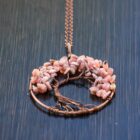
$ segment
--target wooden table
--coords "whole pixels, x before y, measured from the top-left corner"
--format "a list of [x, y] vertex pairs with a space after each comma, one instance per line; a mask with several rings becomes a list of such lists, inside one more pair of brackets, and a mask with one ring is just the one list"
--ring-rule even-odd
[[[64, 10], [65, 0], [0, 0], [0, 140], [140, 140], [140, 6], [140, 0], [74, 0], [74, 43], [73, 52], [78, 55], [84, 54], [87, 55], [104, 60], [107, 60], [114, 69], [117, 76], [117, 90], [116, 95], [111, 104], [110, 104], [100, 112], [87, 116], [72, 118], [59, 117], [50, 115], [46, 112], [39, 109], [30, 98], [28, 91], [29, 78], [33, 68], [40, 66], [51, 58], [57, 59], [66, 54], [64, 46]], [[80, 101], [92, 103], [92, 99], [89, 96], [89, 91], [84, 87], [80, 85], [69, 84], [61, 89], [61, 90], [64, 95]], [[53, 97], [51, 96], [47, 96], [41, 99], [50, 104], [54, 102]]]

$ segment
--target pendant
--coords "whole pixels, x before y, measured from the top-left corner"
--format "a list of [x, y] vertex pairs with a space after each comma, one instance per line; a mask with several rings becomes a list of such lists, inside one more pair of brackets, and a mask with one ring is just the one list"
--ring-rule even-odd
[[[100, 110], [110, 102], [115, 94], [116, 84], [115, 85], [116, 76], [113, 71], [113, 69], [109, 67], [109, 65], [107, 61], [103, 61], [87, 56], [84, 55], [78, 56], [74, 54], [70, 54], [69, 56], [64, 56], [58, 60], [50, 59], [50, 61], [45, 63], [41, 67], [37, 68], [32, 71], [32, 75], [30, 80], [30, 84], [29, 88], [31, 97], [42, 107], [55, 114], [66, 116], [73, 116], [87, 114]], [[96, 97], [101, 99], [102, 103], [96, 106], [91, 104], [83, 104], [79, 102], [66, 97], [61, 94], [59, 90], [59, 87], [69, 82], [70, 81], [77, 80], [80, 79], [84, 79], [88, 81], [90, 86], [89, 90], [91, 95], [92, 96], [96, 96]], [[50, 93], [48, 92], [52, 90], [54, 90], [54, 96], [56, 97], [57, 101], [56, 105], [54, 106], [49, 106], [40, 101], [37, 97], [37, 94], [42, 94], [42, 96]]]

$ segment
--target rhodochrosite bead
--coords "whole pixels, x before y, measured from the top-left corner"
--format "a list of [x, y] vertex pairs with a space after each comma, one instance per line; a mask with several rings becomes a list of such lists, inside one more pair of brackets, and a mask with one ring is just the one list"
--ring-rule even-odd
[[93, 80], [94, 81], [90, 88], [89, 89], [91, 94], [101, 98], [103, 99], [107, 99], [107, 97], [112, 93], [110, 92], [115, 92], [116, 87], [115, 83], [116, 77], [117, 76], [113, 74], [113, 69], [109, 67], [108, 63], [105, 61], [98, 60], [88, 56], [83, 55], [79, 56], [72, 54], [70, 58], [66, 57], [68, 56], [64, 56], [58, 60], [52, 60], [52, 59], [48, 62], [44, 63], [43, 66], [39, 67], [38, 69], [34, 69], [32, 72], [31, 81], [31, 87], [34, 93], [39, 93], [43, 94], [47, 92], [48, 91], [52, 90], [51, 82], [61, 73], [62, 75], [66, 75], [69, 74], [70, 76], [74, 75], [78, 73], [82, 73], [83, 72], [82, 76]]

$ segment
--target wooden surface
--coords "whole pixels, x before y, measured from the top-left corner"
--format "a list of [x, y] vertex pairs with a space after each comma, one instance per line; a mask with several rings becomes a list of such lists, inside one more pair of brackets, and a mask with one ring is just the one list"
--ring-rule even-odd
[[[114, 67], [117, 78], [117, 93], [111, 104], [110, 104], [100, 112], [88, 116], [73, 118], [58, 117], [50, 115], [46, 112], [40, 111], [33, 102], [28, 94], [28, 89], [29, 79], [32, 69], [41, 65], [46, 61], [52, 58], [58, 59], [65, 54], [64, 41], [64, 0], [0, 0], [0, 140], [93, 140], [140, 140], [140, 57], [140, 0], [74, 0], [75, 7], [74, 24], [74, 45], [73, 52], [78, 55], [83, 54], [109, 61], [110, 65]], [[61, 89], [62, 93], [66, 96], [85, 102], [92, 102], [88, 91], [85, 87], [77, 86], [73, 84], [69, 84]], [[44, 101], [47, 103], [53, 103], [53, 97], [45, 97]]]

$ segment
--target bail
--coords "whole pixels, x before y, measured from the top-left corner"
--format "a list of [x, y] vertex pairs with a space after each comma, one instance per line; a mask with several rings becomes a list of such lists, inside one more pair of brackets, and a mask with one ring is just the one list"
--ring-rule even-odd
[[68, 55], [68, 57], [69, 59], [72, 53], [72, 45], [68, 42], [66, 46]]

